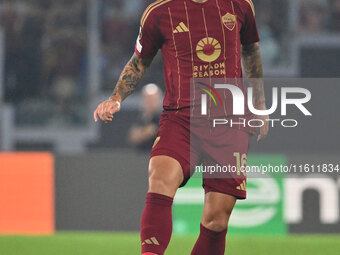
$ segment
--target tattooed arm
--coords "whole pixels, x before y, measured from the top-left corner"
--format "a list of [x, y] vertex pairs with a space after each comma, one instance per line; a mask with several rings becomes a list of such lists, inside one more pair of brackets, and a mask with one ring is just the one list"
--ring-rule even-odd
[[263, 79], [263, 75], [262, 60], [260, 50], [258, 43], [246, 45], [242, 45], [242, 59], [244, 68], [248, 78], [249, 78], [250, 85], [253, 89], [253, 98], [254, 106], [260, 106], [265, 104], [264, 87], [262, 77]]
[[112, 121], [114, 114], [120, 110], [120, 103], [135, 91], [146, 70], [150, 65], [153, 59], [143, 59], [134, 54], [125, 67], [122, 72], [114, 90], [112, 94], [108, 100], [101, 103], [94, 112], [94, 118], [97, 123], [98, 119], [98, 115], [102, 121], [107, 122]]
[[110, 99], [115, 100], [117, 100], [121, 102], [127, 97], [132, 94], [137, 87], [146, 70], [150, 65], [152, 61], [152, 59], [143, 59], [139, 58], [135, 53], [125, 67], [114, 90]]
[[[242, 46], [242, 59], [244, 68], [246, 73], [249, 80], [250, 85], [253, 89], [253, 101], [254, 107], [258, 110], [266, 110], [265, 97], [264, 93], [263, 72], [262, 61], [260, 48], [257, 42], [253, 44], [245, 45]], [[262, 140], [267, 136], [269, 127], [269, 122], [265, 120], [269, 119], [269, 116], [260, 115], [255, 117], [261, 120], [265, 123], [260, 129], [260, 133], [258, 137], [258, 141]]]

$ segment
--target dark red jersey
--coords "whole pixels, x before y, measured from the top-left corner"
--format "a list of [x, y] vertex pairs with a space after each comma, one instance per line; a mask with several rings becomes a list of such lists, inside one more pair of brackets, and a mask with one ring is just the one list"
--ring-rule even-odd
[[136, 43], [135, 52], [140, 58], [151, 58], [155, 56], [158, 50], [162, 49], [166, 90], [164, 101], [164, 108], [173, 110], [190, 107], [191, 103], [190, 92], [191, 86], [195, 86], [195, 79], [204, 78], [242, 78], [241, 53], [241, 44], [251, 44], [259, 41], [258, 31], [256, 26], [254, 6], [251, 0], [208, 0], [203, 3], [198, 3], [191, 0], [160, 0], [148, 6], [141, 20], [141, 31]]

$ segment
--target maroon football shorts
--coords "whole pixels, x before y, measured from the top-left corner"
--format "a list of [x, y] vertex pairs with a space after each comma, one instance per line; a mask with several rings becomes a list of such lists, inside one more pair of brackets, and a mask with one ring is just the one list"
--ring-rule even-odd
[[203, 185], [205, 193], [212, 192], [216, 192], [231, 195], [239, 199], [246, 199], [246, 176], [242, 173], [241, 169], [246, 166], [246, 160], [249, 144], [250, 134], [242, 130], [237, 129], [224, 126], [212, 127], [211, 123], [207, 120], [196, 125], [187, 117], [171, 111], [166, 111], [161, 114], [160, 124], [156, 139], [151, 153], [151, 157], [158, 156], [168, 156], [178, 161], [182, 168], [184, 179], [181, 188], [185, 185], [195, 171], [201, 171], [203, 178]]

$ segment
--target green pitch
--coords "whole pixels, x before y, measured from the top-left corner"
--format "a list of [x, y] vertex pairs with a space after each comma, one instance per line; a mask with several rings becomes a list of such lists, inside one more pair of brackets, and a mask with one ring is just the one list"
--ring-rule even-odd
[[[139, 255], [139, 238], [138, 234], [130, 233], [93, 233], [89, 232], [79, 233], [69, 233], [59, 232], [52, 236], [0, 236], [0, 254], [3, 255]], [[332, 255], [337, 254], [340, 250], [340, 235], [297, 235], [295, 236], [278, 237], [273, 236], [267, 237], [252, 237], [234, 236], [227, 239], [227, 254], [232, 255], [301, 255]], [[167, 255], [189, 255], [196, 238], [195, 236], [174, 236], [168, 250]]]

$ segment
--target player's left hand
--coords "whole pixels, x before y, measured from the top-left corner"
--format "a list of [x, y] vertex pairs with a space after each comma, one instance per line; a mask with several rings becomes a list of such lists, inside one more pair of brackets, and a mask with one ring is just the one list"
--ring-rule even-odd
[[[269, 130], [269, 121], [268, 123], [269, 116], [267, 115], [256, 115], [255, 118], [263, 121], [264, 125], [259, 128], [260, 130], [257, 140], [257, 142], [259, 142], [263, 140], [267, 137]], [[265, 110], [267, 109], [265, 103], [259, 106], [255, 107], [258, 110]]]

